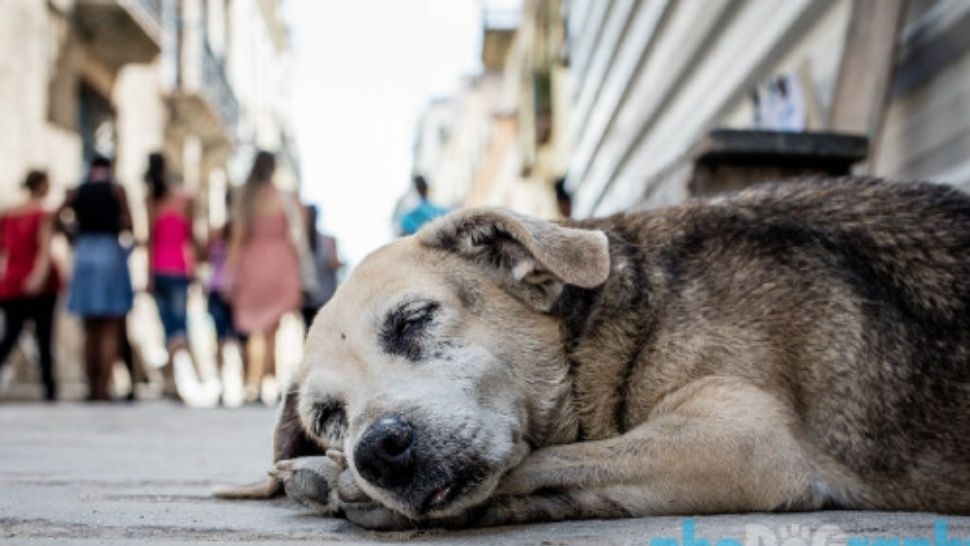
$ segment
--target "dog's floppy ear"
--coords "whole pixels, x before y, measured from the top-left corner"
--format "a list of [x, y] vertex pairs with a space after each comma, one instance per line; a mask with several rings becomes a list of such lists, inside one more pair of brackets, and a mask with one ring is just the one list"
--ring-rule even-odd
[[497, 274], [500, 281], [515, 295], [540, 310], [549, 310], [565, 283], [589, 289], [605, 283], [610, 271], [609, 241], [603, 231], [571, 228], [495, 208], [472, 208], [458, 211], [437, 220], [422, 229], [416, 236], [422, 244], [456, 253], [475, 262]]
[[[318, 456], [325, 454], [325, 450], [314, 441], [310, 437], [305, 431], [300, 421], [298, 412], [299, 402], [299, 390], [295, 388], [288, 388], [285, 393], [284, 398], [279, 408], [273, 434], [273, 462], [301, 457]], [[239, 486], [221, 486], [214, 489], [213, 494], [218, 497], [225, 498], [270, 498], [282, 492], [279, 481], [276, 477], [270, 476], [264, 480], [251, 484]]]

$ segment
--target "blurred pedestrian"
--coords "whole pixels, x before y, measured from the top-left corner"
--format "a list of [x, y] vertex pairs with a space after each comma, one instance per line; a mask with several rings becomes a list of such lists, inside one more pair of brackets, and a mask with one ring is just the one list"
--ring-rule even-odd
[[337, 284], [337, 274], [341, 265], [337, 249], [337, 242], [334, 237], [321, 233], [316, 227], [318, 219], [318, 206], [308, 204], [305, 208], [307, 219], [307, 240], [313, 255], [314, 267], [318, 282], [317, 289], [304, 293], [303, 307], [301, 311], [307, 332], [314, 317], [319, 309], [328, 302], [335, 292]]
[[59, 274], [51, 258], [51, 241], [53, 230], [53, 213], [45, 208], [44, 200], [49, 190], [49, 177], [44, 171], [31, 171], [23, 182], [28, 194], [24, 202], [0, 214], [0, 307], [3, 311], [5, 326], [0, 348], [0, 368], [2, 368], [26, 324], [32, 323], [37, 343], [45, 400], [52, 401], [57, 398], [52, 342], [53, 338], [54, 312], [60, 283]]
[[216, 357], [216, 364], [222, 379], [222, 400], [225, 405], [234, 405], [229, 402], [227, 390], [230, 383], [235, 380], [235, 376], [229, 377], [230, 373], [236, 371], [227, 369], [228, 354], [231, 346], [234, 355], [240, 340], [233, 322], [233, 311], [229, 296], [230, 283], [228, 267], [228, 256], [233, 222], [228, 221], [220, 228], [212, 231], [209, 236], [206, 251], [206, 259], [210, 268], [210, 274], [207, 286], [207, 311], [211, 318], [215, 331], [217, 344]]
[[[274, 186], [275, 158], [270, 152], [260, 151], [256, 157], [250, 174], [237, 201], [233, 218], [229, 258], [231, 293], [235, 327], [241, 333], [249, 336], [250, 357], [245, 362], [254, 367], [260, 366], [258, 375], [251, 369], [247, 375], [247, 400], [253, 400], [261, 394], [264, 402], [272, 403], [278, 395], [278, 384], [275, 379], [276, 367], [276, 334], [282, 317], [287, 313], [297, 311], [301, 304], [301, 285], [299, 256], [291, 231], [293, 221], [286, 208], [299, 207], [291, 197], [284, 194]], [[299, 227], [301, 234], [305, 228]]]
[[68, 298], [68, 310], [82, 318], [84, 326], [84, 357], [89, 384], [89, 400], [109, 400], [109, 386], [114, 364], [119, 357], [119, 346], [125, 318], [133, 304], [133, 292], [128, 263], [128, 252], [118, 239], [122, 233], [131, 231], [131, 221], [126, 192], [113, 178], [111, 161], [101, 155], [92, 159], [87, 179], [68, 194], [62, 209], [73, 211], [75, 240], [73, 273]]
[[420, 199], [419, 205], [403, 216], [401, 220], [400, 231], [403, 235], [412, 235], [418, 231], [422, 225], [437, 217], [441, 216], [447, 213], [448, 209], [436, 205], [431, 202], [428, 197], [429, 187], [424, 177], [420, 175], [416, 175], [413, 179], [414, 188]]
[[175, 185], [168, 179], [164, 157], [159, 153], [151, 153], [149, 157], [145, 180], [149, 190], [147, 204], [149, 227], [148, 247], [149, 251], [150, 281], [149, 289], [154, 298], [163, 327], [168, 355], [168, 361], [162, 372], [165, 380], [164, 392], [169, 396], [178, 397], [174, 372], [176, 367], [197, 371], [188, 343], [187, 312], [188, 292], [195, 270], [195, 245], [193, 239], [194, 202], [192, 195]]

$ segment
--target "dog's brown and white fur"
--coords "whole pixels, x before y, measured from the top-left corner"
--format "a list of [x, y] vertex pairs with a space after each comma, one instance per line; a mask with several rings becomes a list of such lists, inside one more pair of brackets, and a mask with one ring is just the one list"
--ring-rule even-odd
[[[526, 521], [684, 513], [819, 509], [827, 506], [970, 513], [970, 309], [970, 199], [954, 190], [926, 184], [891, 184], [873, 180], [842, 179], [772, 185], [718, 200], [693, 202], [669, 209], [566, 224], [544, 222], [493, 209], [461, 210], [381, 249], [364, 260], [314, 321], [306, 346], [306, 356], [282, 408], [277, 431], [275, 477], [262, 488], [225, 491], [229, 494], [271, 494], [281, 479], [291, 496], [328, 513], [341, 513], [364, 526], [382, 528], [416, 525], [483, 525]], [[370, 468], [372, 431], [389, 421], [407, 423], [406, 463], [389, 476]]]

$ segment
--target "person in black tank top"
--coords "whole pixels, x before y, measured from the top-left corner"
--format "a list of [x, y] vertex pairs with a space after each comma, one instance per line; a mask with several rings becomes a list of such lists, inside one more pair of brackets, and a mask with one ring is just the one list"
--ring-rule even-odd
[[78, 187], [73, 199], [72, 206], [76, 216], [77, 234], [109, 234], [118, 235], [122, 230], [122, 213], [117, 184], [109, 179], [102, 181], [89, 181], [82, 184]]
[[89, 384], [89, 400], [108, 400], [111, 371], [120, 349], [119, 343], [125, 319], [133, 304], [133, 292], [127, 261], [127, 252], [119, 243], [119, 234], [132, 228], [125, 190], [112, 179], [110, 159], [98, 157], [93, 159], [87, 180], [70, 193], [62, 208], [73, 211], [75, 240], [74, 267], [68, 299], [68, 310], [83, 318], [85, 338], [84, 356]]

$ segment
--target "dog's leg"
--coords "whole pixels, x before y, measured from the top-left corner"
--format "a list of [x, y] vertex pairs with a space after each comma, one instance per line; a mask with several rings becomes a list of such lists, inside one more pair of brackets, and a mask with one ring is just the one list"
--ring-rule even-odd
[[662, 400], [645, 423], [617, 438], [542, 448], [532, 453], [503, 480], [491, 501], [469, 513], [469, 523], [483, 525], [576, 518], [601, 518], [684, 513], [759, 511], [818, 508], [824, 500], [816, 490], [814, 468], [792, 432], [792, 417], [785, 405], [760, 389], [737, 379], [712, 377], [692, 384]]

